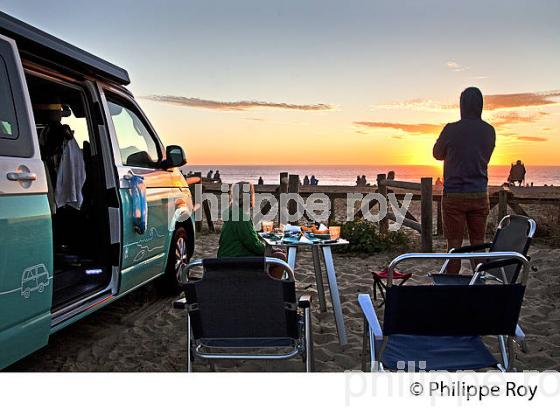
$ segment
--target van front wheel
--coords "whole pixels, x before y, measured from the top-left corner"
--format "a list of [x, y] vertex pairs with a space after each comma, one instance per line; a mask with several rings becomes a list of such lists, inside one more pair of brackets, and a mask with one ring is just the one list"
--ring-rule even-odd
[[189, 245], [188, 241], [193, 239], [188, 237], [187, 231], [182, 227], [180, 226], [176, 228], [173, 236], [167, 261], [166, 269], [165, 273], [159, 281], [159, 288], [165, 293], [174, 295], [179, 293], [181, 289], [179, 282], [179, 275], [188, 264], [190, 259], [189, 250]]

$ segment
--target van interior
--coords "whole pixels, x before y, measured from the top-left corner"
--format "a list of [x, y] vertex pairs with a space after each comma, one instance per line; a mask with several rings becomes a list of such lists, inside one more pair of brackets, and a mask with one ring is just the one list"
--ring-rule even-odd
[[80, 87], [28, 74], [27, 80], [41, 152], [41, 156], [46, 168], [49, 201], [51, 208], [54, 252], [53, 297], [53, 310], [62, 309], [108, 287], [111, 278], [109, 222], [107, 212], [107, 198], [103, 165], [96, 133], [93, 126], [85, 92]]

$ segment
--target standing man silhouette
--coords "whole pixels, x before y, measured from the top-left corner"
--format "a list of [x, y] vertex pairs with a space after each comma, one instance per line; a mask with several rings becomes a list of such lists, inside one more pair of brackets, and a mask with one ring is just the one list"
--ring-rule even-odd
[[[465, 227], [467, 227], [471, 246], [484, 243], [487, 219], [489, 212], [488, 185], [488, 165], [495, 146], [495, 131], [493, 127], [481, 119], [483, 104], [483, 97], [481, 91], [474, 87], [469, 87], [462, 92], [460, 98], [460, 107], [461, 119], [457, 122], [446, 124], [433, 148], [433, 156], [438, 160], [444, 160], [444, 183], [442, 205], [444, 230], [444, 234], [447, 240], [448, 249], [455, 248], [462, 246]], [[461, 266], [460, 260], [452, 260], [448, 265], [447, 273], [458, 273]]]

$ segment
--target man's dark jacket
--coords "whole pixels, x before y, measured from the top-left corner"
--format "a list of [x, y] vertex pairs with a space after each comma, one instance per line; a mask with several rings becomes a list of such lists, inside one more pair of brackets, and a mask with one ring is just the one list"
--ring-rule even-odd
[[444, 193], [481, 193], [487, 191], [488, 179], [488, 164], [495, 146], [495, 131], [493, 127], [481, 119], [483, 104], [482, 94], [478, 88], [471, 87], [464, 90], [460, 99], [461, 120], [446, 125], [442, 131], [433, 148], [433, 155], [436, 159], [444, 161]]

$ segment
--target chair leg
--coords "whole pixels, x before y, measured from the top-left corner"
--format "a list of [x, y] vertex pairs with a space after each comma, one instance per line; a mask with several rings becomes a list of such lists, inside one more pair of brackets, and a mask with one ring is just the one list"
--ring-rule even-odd
[[192, 354], [191, 349], [192, 351], [191, 340], [191, 329], [190, 316], [191, 315], [187, 314], [187, 372], [192, 372]]
[[378, 280], [374, 277], [373, 288], [373, 300], [376, 301], [377, 301], [377, 284]]
[[501, 335], [498, 338], [499, 347], [502, 358], [502, 363], [503, 367], [506, 372], [510, 370], [510, 355], [511, 349], [508, 349], [509, 341], [509, 337], [507, 342], [506, 337]]
[[304, 321], [305, 353], [305, 364], [306, 372], [315, 372], [315, 366], [313, 344], [312, 326], [311, 319], [311, 311], [309, 307], [304, 310]]
[[380, 293], [382, 298], [382, 302], [378, 305], [378, 307], [382, 307], [385, 303], [385, 290], [386, 288], [384, 284], [380, 281], [378, 281], [378, 285]]
[[368, 323], [366, 318], [364, 314], [363, 323], [363, 337], [362, 341], [361, 364], [361, 368], [363, 372], [367, 372], [367, 365], [369, 358], [370, 355], [368, 351], [369, 349], [369, 343], [368, 339], [369, 335]]

